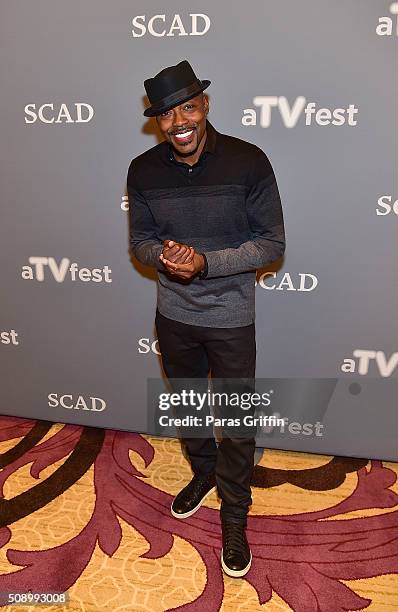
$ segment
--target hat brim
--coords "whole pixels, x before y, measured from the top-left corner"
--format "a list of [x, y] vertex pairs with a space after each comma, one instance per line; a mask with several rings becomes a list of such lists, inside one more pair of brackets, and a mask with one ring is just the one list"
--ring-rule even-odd
[[201, 80], [202, 86], [195, 89], [195, 91], [186, 96], [182, 96], [182, 97], [176, 100], [171, 104], [165, 105], [163, 107], [157, 108], [154, 110], [152, 106], [147, 108], [143, 113], [145, 117], [151, 117], [156, 116], [186, 101], [199, 94], [211, 84], [211, 81], [206, 79]]

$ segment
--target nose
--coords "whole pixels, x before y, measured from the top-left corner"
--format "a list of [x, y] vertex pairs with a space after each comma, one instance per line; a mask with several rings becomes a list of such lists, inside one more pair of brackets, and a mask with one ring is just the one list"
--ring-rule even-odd
[[186, 119], [183, 114], [181, 110], [176, 107], [176, 108], [173, 109], [173, 127], [177, 128], [178, 127], [184, 126], [186, 123]]

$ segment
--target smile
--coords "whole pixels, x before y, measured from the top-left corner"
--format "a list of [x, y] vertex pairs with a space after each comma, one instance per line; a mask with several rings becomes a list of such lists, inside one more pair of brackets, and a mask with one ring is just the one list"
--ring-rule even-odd
[[178, 134], [174, 134], [174, 136], [177, 140], [182, 142], [188, 140], [191, 136], [193, 134], [194, 130], [192, 129]]

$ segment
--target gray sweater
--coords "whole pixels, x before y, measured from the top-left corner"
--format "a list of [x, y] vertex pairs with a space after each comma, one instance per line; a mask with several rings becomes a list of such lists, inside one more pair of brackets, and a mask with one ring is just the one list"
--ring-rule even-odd
[[[130, 164], [127, 178], [130, 224], [130, 246], [135, 257], [143, 264], [156, 267], [158, 271], [157, 292], [157, 308], [165, 317], [188, 324], [215, 327], [235, 327], [248, 325], [255, 321], [255, 286], [256, 270], [268, 265], [283, 255], [285, 248], [285, 234], [282, 207], [274, 172], [266, 154], [257, 146], [241, 139], [218, 132], [207, 119], [207, 136], [205, 146], [197, 163], [193, 166], [177, 161], [168, 142], [163, 141], [133, 159]], [[203, 252], [207, 260], [207, 275], [202, 280], [196, 276], [188, 280], [180, 279], [168, 273], [159, 258], [165, 239], [171, 239], [193, 246], [197, 252]]]

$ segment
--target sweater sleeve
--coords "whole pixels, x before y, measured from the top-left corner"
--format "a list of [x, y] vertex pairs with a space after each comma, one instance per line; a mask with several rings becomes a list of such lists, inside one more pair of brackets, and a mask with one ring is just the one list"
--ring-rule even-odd
[[130, 223], [129, 232], [129, 243], [133, 254], [142, 264], [156, 268], [161, 271], [165, 270], [164, 264], [158, 259], [163, 249], [163, 242], [158, 239], [156, 232], [156, 223], [148, 205], [144, 197], [140, 191], [136, 182], [133, 169], [133, 164], [130, 164], [127, 179], [127, 186], [129, 205], [129, 219]]
[[207, 262], [207, 273], [205, 278], [210, 278], [229, 275], [258, 269], [271, 263], [283, 255], [285, 248], [285, 234], [283, 214], [279, 191], [274, 173], [268, 157], [262, 150], [258, 148], [258, 153], [253, 165], [250, 175], [250, 185], [246, 200], [246, 209], [247, 217], [252, 236], [250, 240], [244, 242], [238, 247], [204, 252]]

